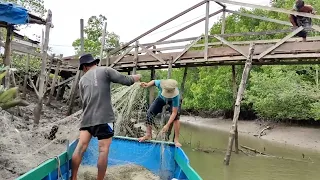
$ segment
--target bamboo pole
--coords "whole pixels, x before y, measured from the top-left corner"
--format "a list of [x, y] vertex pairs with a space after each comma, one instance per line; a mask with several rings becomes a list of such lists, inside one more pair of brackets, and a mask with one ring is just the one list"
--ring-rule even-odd
[[[152, 104], [155, 98], [155, 94], [154, 96], [155, 91], [155, 87], [153, 86], [149, 88], [149, 106]], [[151, 72], [150, 76], [151, 74], [150, 80], [154, 80], [155, 78], [155, 68], [153, 67], [152, 66], [150, 72]], [[156, 46], [153, 46], [153, 49], [156, 49]], [[156, 54], [156, 51], [154, 51], [152, 52]]]
[[107, 26], [107, 21], [106, 23], [105, 21], [104, 26], [102, 33], [101, 47], [100, 52], [100, 57], [99, 66], [101, 66], [101, 62], [103, 58], [103, 54], [105, 43], [106, 30]]
[[[232, 65], [232, 78], [233, 94], [233, 99], [234, 103], [235, 103], [237, 96], [237, 90], [236, 75], [235, 65]], [[238, 137], [238, 127], [236, 127], [235, 134], [235, 153], [238, 154], [239, 152]], [[233, 105], [233, 109], [235, 108]]]
[[45, 75], [47, 60], [47, 53], [48, 49], [49, 39], [50, 30], [52, 22], [52, 14], [51, 10], [48, 10], [48, 12], [46, 22], [45, 34], [45, 38], [42, 51], [42, 58], [41, 71], [39, 85], [39, 97], [37, 105], [34, 110], [34, 121], [35, 125], [38, 125], [39, 123], [40, 118], [42, 109], [42, 104], [44, 93], [44, 85]]
[[52, 54], [52, 58], [50, 58], [49, 67], [48, 69], [46, 78], [45, 83], [45, 88], [44, 92], [46, 92], [48, 88], [47, 86], [48, 86], [50, 79], [51, 70], [52, 66], [55, 56], [55, 54]]
[[[69, 102], [69, 106], [68, 108], [67, 115], [71, 115], [72, 114], [73, 104], [75, 97], [78, 86], [79, 78], [80, 80], [81, 71], [79, 70], [77, 70], [76, 76], [72, 87], [71, 90]], [[84, 52], [84, 20], [82, 19], [80, 19], [80, 33], [81, 49], [81, 56]]]
[[26, 67], [26, 73], [24, 76], [23, 93], [22, 96], [24, 99], [26, 96], [26, 92], [28, 79], [29, 73], [30, 56], [30, 54], [27, 55], [27, 61], [25, 69]]
[[204, 60], [207, 61], [208, 57], [208, 35], [209, 31], [208, 33], [209, 29], [209, 14], [210, 8], [209, 4], [210, 6], [210, 1], [207, 1], [206, 4], [206, 12], [205, 27], [205, 40], [204, 45], [205, 43], [204, 56]]
[[239, 86], [239, 90], [237, 95], [237, 99], [235, 105], [233, 120], [233, 124], [231, 128], [229, 137], [229, 141], [226, 154], [224, 160], [225, 165], [229, 165], [230, 160], [231, 156], [232, 148], [236, 133], [239, 115], [240, 113], [240, 107], [243, 94], [245, 90], [247, 80], [249, 76], [252, 64], [252, 60], [254, 49], [254, 45], [252, 42], [250, 45], [249, 51], [249, 55], [246, 61], [245, 67], [243, 71], [241, 82]]
[[52, 97], [54, 93], [56, 83], [58, 76], [58, 74], [60, 70], [59, 70], [60, 68], [62, 56], [62, 55], [61, 53], [59, 60], [58, 58], [57, 63], [55, 71], [54, 77], [52, 81], [50, 93], [46, 104], [49, 105], [51, 103]]
[[11, 60], [11, 50], [12, 38], [13, 30], [13, 26], [9, 25], [8, 25], [6, 29], [7, 29], [6, 38], [5, 46], [4, 59], [4, 64], [7, 68], [8, 66], [7, 72], [8, 72], [5, 77], [4, 82], [4, 86], [5, 88], [9, 88], [10, 86], [10, 74]]

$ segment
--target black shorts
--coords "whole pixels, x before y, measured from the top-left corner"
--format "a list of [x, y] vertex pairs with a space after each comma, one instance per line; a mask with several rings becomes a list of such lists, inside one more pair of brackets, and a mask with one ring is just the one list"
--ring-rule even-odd
[[[297, 26], [301, 27], [299, 26], [307, 27], [312, 25], [311, 18], [298, 16], [293, 16], [293, 18], [295, 22], [297, 25]], [[296, 36], [306, 38], [307, 36], [307, 31], [305, 30], [304, 30], [300, 31], [300, 32], [296, 34]]]
[[[164, 107], [166, 104], [166, 103], [162, 98], [158, 97], [157, 97], [154, 101], [149, 108], [147, 112], [147, 119], [146, 124], [149, 125], [153, 125], [154, 123], [154, 119], [156, 115], [162, 112], [163, 105]], [[180, 119], [180, 115], [181, 101], [180, 102], [180, 106], [179, 104], [178, 112], [174, 120], [175, 121]], [[168, 111], [171, 113], [172, 113], [172, 101], [168, 101], [168, 104], [169, 106], [167, 110]]]
[[99, 125], [87, 127], [84, 127], [80, 128], [80, 131], [87, 131], [93, 136], [98, 138], [98, 140], [107, 139], [108, 139], [114, 136], [114, 132], [112, 128], [107, 124], [101, 124]]

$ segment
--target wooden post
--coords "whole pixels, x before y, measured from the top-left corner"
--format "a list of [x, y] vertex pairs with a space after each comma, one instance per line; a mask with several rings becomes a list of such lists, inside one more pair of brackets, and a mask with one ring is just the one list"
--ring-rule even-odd
[[24, 76], [23, 93], [22, 96], [24, 99], [26, 96], [26, 92], [28, 79], [29, 73], [30, 56], [30, 54], [27, 55], [26, 69], [26, 73]]
[[57, 61], [57, 63], [55, 71], [54, 77], [52, 81], [50, 93], [46, 104], [49, 105], [51, 102], [51, 100], [55, 90], [55, 87], [58, 76], [59, 70], [60, 72], [60, 68], [62, 56], [61, 54], [60, 57]]
[[105, 43], [106, 30], [107, 26], [107, 21], [106, 23], [105, 21], [104, 26], [102, 33], [101, 47], [100, 52], [100, 59], [99, 66], [101, 66], [101, 62], [103, 58], [103, 54]]
[[[67, 115], [71, 115], [72, 114], [73, 104], [75, 97], [78, 86], [79, 81], [81, 73], [80, 69], [79, 71], [78, 69], [77, 71], [73, 85], [71, 89], [70, 97], [69, 101], [69, 105], [67, 113]], [[81, 56], [84, 52], [84, 20], [82, 19], [80, 19], [80, 32], [81, 48]]]
[[[9, 25], [8, 25], [6, 29], [7, 29], [6, 38], [5, 46], [4, 59], [4, 65], [8, 67], [7, 72], [10, 72], [11, 62], [11, 50], [12, 38], [13, 30], [13, 26]], [[5, 88], [9, 88], [10, 86], [10, 73], [7, 73], [5, 77], [4, 86]]]
[[[232, 65], [232, 78], [233, 92], [233, 96], [234, 104], [235, 104], [237, 96], [237, 90], [236, 75], [235, 65]], [[236, 127], [235, 134], [235, 153], [237, 154], [239, 153], [238, 138], [238, 127]], [[236, 106], [233, 106], [233, 110], [235, 107]]]
[[205, 40], [204, 45], [205, 43], [204, 58], [206, 62], [208, 58], [208, 35], [209, 31], [208, 33], [209, 29], [209, 13], [210, 9], [209, 4], [210, 6], [210, 1], [207, 1], [206, 4], [206, 12], [205, 27]]
[[55, 54], [52, 54], [52, 58], [50, 58], [49, 67], [46, 78], [45, 83], [45, 88], [44, 92], [46, 92], [48, 84], [49, 84], [50, 79], [50, 75], [52, 66], [55, 56]]
[[252, 42], [250, 45], [249, 51], [249, 55], [246, 61], [245, 67], [243, 71], [241, 82], [239, 86], [239, 90], [238, 92], [236, 101], [235, 106], [233, 120], [233, 124], [230, 133], [229, 137], [229, 141], [226, 154], [224, 160], [225, 165], [229, 165], [229, 161], [230, 161], [233, 143], [234, 141], [237, 128], [237, 125], [240, 112], [240, 107], [243, 94], [245, 90], [247, 80], [249, 76], [252, 64], [252, 60], [254, 49], [254, 45]]
[[226, 9], [227, 8], [223, 7], [222, 21], [221, 28], [221, 34], [224, 34], [225, 32], [225, 21]]
[[135, 46], [134, 61], [134, 65], [135, 65], [132, 72], [133, 75], [136, 74], [137, 69], [137, 65], [139, 56], [138, 52], [139, 50], [139, 41], [136, 41]]
[[[149, 88], [149, 106], [152, 104], [155, 98], [155, 94], [154, 96], [155, 90], [155, 86], [154, 88], [153, 86]], [[152, 65], [151, 69], [150, 80], [154, 80], [155, 78], [155, 69]], [[156, 46], [153, 46], [153, 49], [156, 49]], [[154, 51], [152, 52], [156, 54], [156, 51]]]
[[34, 121], [35, 125], [39, 124], [40, 117], [42, 109], [42, 104], [44, 92], [44, 85], [45, 75], [47, 60], [47, 53], [49, 41], [50, 27], [51, 29], [52, 19], [52, 14], [51, 10], [48, 10], [48, 12], [46, 22], [45, 34], [45, 38], [43, 46], [41, 70], [39, 85], [39, 97], [38, 102], [34, 110]]

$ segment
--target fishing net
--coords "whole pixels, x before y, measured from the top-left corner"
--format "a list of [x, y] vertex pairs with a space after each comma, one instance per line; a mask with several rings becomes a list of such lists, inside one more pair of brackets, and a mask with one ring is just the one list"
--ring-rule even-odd
[[[36, 167], [40, 164], [49, 159], [53, 158], [66, 150], [68, 144], [78, 138], [79, 132], [80, 118], [82, 111], [80, 110], [70, 116], [63, 118], [67, 107], [63, 104], [59, 104], [59, 102], [52, 102], [52, 105], [48, 106], [44, 105], [40, 123], [37, 127], [34, 127], [32, 121], [27, 118], [19, 118], [5, 111], [0, 111], [0, 179], [13, 179]], [[146, 102], [146, 90], [142, 89], [138, 83], [131, 86], [124, 86], [113, 84], [112, 91], [112, 99], [116, 120], [114, 127], [115, 135], [120, 136], [134, 137], [135, 138], [143, 136], [146, 128], [144, 125], [147, 109]], [[111, 149], [109, 153], [109, 161], [112, 161], [115, 166], [108, 167], [109, 172], [108, 176], [118, 177], [126, 171], [132, 174], [133, 180], [136, 173], [144, 171], [148, 178], [150, 173], [136, 164], [144, 164], [147, 158], [151, 156], [156, 156], [161, 159], [160, 164], [152, 169], [154, 173], [162, 179], [169, 176], [170, 172], [167, 171], [173, 166], [173, 161], [165, 161], [173, 154], [169, 147], [162, 143], [160, 149], [158, 144], [152, 143], [147, 146], [140, 148], [132, 146], [125, 147], [126, 151], [120, 153], [131, 153], [135, 159], [118, 159], [114, 157], [123, 156], [118, 152]], [[158, 124], [153, 129], [153, 139], [160, 140], [164, 140], [164, 135], [159, 131], [165, 123], [158, 118]], [[29, 106], [20, 108], [29, 117], [33, 117], [33, 111], [35, 104]], [[98, 149], [92, 151], [98, 158]], [[88, 148], [97, 148], [97, 146], [91, 146]], [[140, 175], [136, 177], [143, 179]], [[96, 169], [96, 165], [92, 166]]]

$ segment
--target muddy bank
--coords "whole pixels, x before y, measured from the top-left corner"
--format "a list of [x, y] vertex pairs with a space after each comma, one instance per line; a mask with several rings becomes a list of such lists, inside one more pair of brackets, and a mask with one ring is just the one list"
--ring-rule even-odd
[[[316, 151], [320, 151], [320, 128], [316, 128], [293, 126], [286, 125], [279, 123], [265, 122], [256, 120], [254, 121], [238, 121], [238, 130], [241, 135], [245, 135], [258, 138], [257, 137], [264, 128], [271, 127], [262, 133], [260, 138], [271, 141], [290, 145], [303, 148], [311, 149]], [[229, 132], [232, 124], [232, 119], [214, 118], [204, 118], [196, 116], [195, 117], [182, 115], [181, 118], [181, 122], [186, 123], [192, 124], [198, 126], [220, 130], [224, 131]]]
[[[40, 121], [38, 127], [33, 127], [33, 111], [37, 101], [35, 95], [32, 93], [28, 93], [26, 98], [30, 105], [25, 107], [16, 107], [12, 108], [7, 111], [0, 111], [0, 131], [1, 135], [0, 140], [0, 179], [14, 179], [40, 164], [46, 160], [55, 156], [63, 152], [66, 148], [67, 140], [71, 141], [78, 136], [77, 125], [79, 122], [78, 117], [74, 117], [72, 116], [65, 119], [67, 108], [66, 104], [53, 100], [50, 106], [44, 105], [43, 108]], [[77, 106], [74, 111], [79, 109]]]

